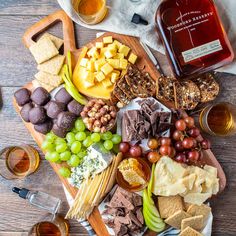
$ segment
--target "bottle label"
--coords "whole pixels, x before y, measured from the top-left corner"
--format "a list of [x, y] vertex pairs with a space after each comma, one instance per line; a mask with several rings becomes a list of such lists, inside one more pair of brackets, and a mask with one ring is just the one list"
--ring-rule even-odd
[[192, 61], [199, 58], [213, 53], [219, 51], [223, 49], [219, 39], [210, 42], [197, 47], [191, 49], [183, 52], [182, 53], [183, 58], [185, 63]]

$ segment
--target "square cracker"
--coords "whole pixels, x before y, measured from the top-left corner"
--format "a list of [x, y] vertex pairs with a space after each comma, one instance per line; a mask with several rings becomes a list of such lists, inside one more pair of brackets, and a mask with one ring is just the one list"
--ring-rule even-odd
[[190, 215], [184, 211], [182, 210], [177, 211], [175, 214], [174, 214], [166, 219], [165, 222], [166, 223], [171, 226], [175, 228], [179, 229], [181, 228], [181, 224], [182, 220], [188, 218], [192, 216]]
[[39, 41], [45, 38], [45, 37], [50, 39], [54, 44], [59, 51], [60, 48], [63, 44], [63, 40], [60, 38], [48, 33], [44, 33], [40, 38], [38, 41]]
[[35, 73], [35, 77], [39, 82], [44, 83], [50, 85], [55, 88], [56, 87], [58, 87], [63, 81], [61, 77], [61, 76], [56, 75], [52, 75], [48, 73], [41, 71], [39, 71], [36, 75]]
[[202, 234], [195, 230], [190, 227], [188, 227], [180, 233], [179, 236], [204, 236]]
[[181, 225], [181, 231], [182, 231], [189, 226], [194, 229], [198, 231], [201, 231], [202, 230], [204, 225], [203, 222], [203, 216], [201, 215], [197, 215], [199, 216], [195, 216], [187, 218], [182, 220]]
[[49, 60], [43, 63], [38, 65], [37, 68], [40, 71], [46, 72], [54, 75], [58, 75], [64, 63], [65, 57], [64, 55], [58, 55]]
[[203, 216], [203, 221], [205, 222], [208, 218], [209, 215], [211, 211], [211, 207], [208, 206], [204, 204], [200, 205], [202, 206], [194, 205], [190, 205], [187, 210], [187, 214], [188, 213], [192, 216], [204, 215]]
[[40, 40], [36, 43], [30, 46], [29, 49], [38, 64], [42, 63], [46, 61], [59, 54], [59, 52], [53, 42], [47, 37], [43, 38], [45, 39]]
[[162, 219], [163, 218], [167, 218], [171, 216], [175, 213], [180, 210], [183, 210], [183, 203], [182, 198], [178, 195], [176, 196], [162, 197], [158, 197], [158, 203], [159, 211]]
[[54, 89], [56, 88], [48, 84], [46, 84], [41, 82], [36, 79], [35, 78], [32, 82], [34, 88], [41, 87], [45, 88], [48, 92], [50, 92]]

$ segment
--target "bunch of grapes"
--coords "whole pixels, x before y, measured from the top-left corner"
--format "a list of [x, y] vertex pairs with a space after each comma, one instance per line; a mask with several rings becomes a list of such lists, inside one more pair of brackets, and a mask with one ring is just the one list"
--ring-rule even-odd
[[[104, 153], [111, 151], [118, 152], [118, 145], [121, 141], [121, 136], [117, 134], [112, 134], [109, 130], [103, 134], [87, 131], [84, 123], [81, 118], [80, 118], [75, 121], [75, 126], [72, 131], [67, 133], [66, 138], [61, 138], [57, 136], [51, 132], [47, 134], [44, 141], [42, 145], [42, 149], [46, 152], [45, 159], [51, 162], [58, 163], [66, 162], [69, 167], [76, 167], [80, 164], [84, 157], [87, 153], [86, 149], [94, 143], [98, 143], [100, 146], [100, 150]], [[71, 173], [70, 169], [67, 167], [62, 167], [58, 172], [64, 177], [69, 177]]]
[[132, 157], [141, 157], [142, 155], [142, 148], [138, 145], [137, 144], [133, 146], [132, 146], [127, 142], [121, 142], [119, 145], [119, 151], [123, 153], [124, 155], [128, 155], [127, 154]]

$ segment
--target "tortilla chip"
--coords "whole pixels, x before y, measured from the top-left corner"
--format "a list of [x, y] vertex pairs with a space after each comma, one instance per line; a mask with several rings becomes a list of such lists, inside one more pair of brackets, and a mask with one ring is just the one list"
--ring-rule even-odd
[[179, 236], [203, 236], [203, 235], [190, 227], [188, 227], [180, 233]]
[[43, 38], [45, 39], [40, 40], [36, 43], [30, 46], [29, 49], [38, 64], [42, 63], [46, 61], [59, 54], [59, 52], [52, 41], [47, 37]]
[[187, 208], [187, 213], [188, 213], [192, 216], [204, 215], [203, 216], [203, 221], [206, 222], [211, 211], [211, 207], [208, 206], [204, 204], [200, 205], [202, 206], [194, 205], [190, 205], [188, 209]]
[[48, 33], [44, 33], [40, 38], [38, 41], [39, 41], [45, 38], [49, 38], [54, 44], [58, 50], [59, 50], [62, 45], [63, 45], [63, 41], [62, 39], [57, 37], [53, 35]]
[[183, 219], [181, 223], [181, 231], [182, 231], [189, 226], [194, 229], [198, 231], [201, 231], [202, 230], [204, 225], [203, 222], [203, 215], [197, 215], [199, 216], [194, 216], [189, 218]]
[[158, 202], [159, 210], [161, 218], [167, 218], [171, 216], [175, 213], [180, 210], [183, 210], [183, 205], [182, 198], [178, 195], [176, 196], [162, 197], [158, 197]]
[[66, 57], [62, 55], [58, 55], [49, 60], [43, 63], [38, 65], [37, 68], [40, 72], [41, 71], [52, 74], [53, 75], [57, 75], [59, 74], [64, 63], [65, 58]]
[[166, 223], [171, 226], [175, 228], [179, 229], [181, 228], [181, 224], [182, 220], [188, 218], [192, 216], [190, 215], [184, 211], [182, 210], [177, 211], [175, 214], [174, 214], [166, 219], [165, 222]]
[[41, 71], [39, 71], [36, 75], [35, 73], [35, 77], [40, 83], [44, 83], [49, 85], [55, 88], [59, 86], [59, 85], [63, 83], [63, 81], [61, 77], [57, 75], [52, 75], [48, 73]]

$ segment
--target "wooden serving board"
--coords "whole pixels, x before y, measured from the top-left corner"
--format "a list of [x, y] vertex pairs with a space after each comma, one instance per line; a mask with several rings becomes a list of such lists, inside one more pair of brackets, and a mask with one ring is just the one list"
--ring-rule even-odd
[[[58, 22], [62, 22], [63, 31], [64, 49], [65, 56], [68, 50], [72, 52], [73, 68], [80, 54], [81, 50], [76, 48], [73, 23], [64, 11], [60, 10], [44, 18], [29, 28], [25, 33], [23, 37], [23, 41], [24, 45], [28, 48], [34, 43], [34, 38], [41, 33], [45, 31], [53, 25]], [[128, 36], [112, 33], [106, 33], [101, 37], [112, 35], [114, 39], [116, 39], [129, 46], [132, 50], [138, 57], [137, 66], [140, 68], [144, 68], [150, 74], [152, 78], [157, 78], [161, 75], [157, 70], [140, 44], [138, 39], [134, 37]], [[224, 190], [226, 183], [226, 178], [224, 173], [221, 167], [211, 150], [204, 151], [204, 159], [206, 163], [215, 167], [218, 169], [218, 176], [220, 180], [220, 191]], [[98, 235], [105, 236], [109, 236], [109, 235], [103, 222], [99, 212], [96, 208], [90, 216], [88, 220]], [[57, 173], [61, 181], [64, 185], [73, 198], [75, 198], [77, 191], [77, 189], [71, 186], [67, 180], [58, 174], [58, 170], [61, 166], [60, 164], [50, 163], [55, 172]], [[32, 136], [40, 148], [45, 136], [35, 131], [33, 125], [22, 120]], [[20, 107], [16, 103], [15, 99], [13, 99], [13, 104], [18, 114], [20, 113]], [[101, 38], [98, 38], [86, 45], [89, 49], [96, 41], [101, 41]], [[32, 83], [29, 83], [23, 86], [31, 90], [33, 89]]]

